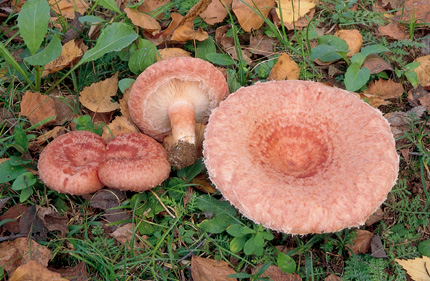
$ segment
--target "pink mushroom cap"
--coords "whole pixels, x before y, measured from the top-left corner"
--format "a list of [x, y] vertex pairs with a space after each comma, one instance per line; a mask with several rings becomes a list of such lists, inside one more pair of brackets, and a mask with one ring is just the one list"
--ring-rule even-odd
[[40, 155], [38, 166], [39, 174], [41, 179], [48, 187], [61, 193], [66, 193], [74, 195], [81, 195], [94, 192], [103, 188], [103, 186], [98, 177], [98, 170], [100, 162], [103, 156], [106, 144], [100, 136], [94, 133], [87, 131], [73, 131], [58, 137], [48, 144], [44, 149]]
[[349, 92], [315, 82], [295, 81], [276, 81], [261, 83], [239, 89], [228, 97], [211, 115], [205, 132], [204, 151], [205, 163], [211, 180], [227, 199], [248, 218], [269, 228], [291, 234], [327, 233], [362, 225], [384, 200], [397, 180], [399, 161], [389, 124], [378, 110], [357, 98]]
[[210, 113], [229, 93], [228, 86], [225, 78], [221, 71], [208, 62], [197, 58], [185, 57], [176, 57], [169, 59], [160, 61], [150, 66], [138, 76], [132, 88], [128, 104], [130, 113], [134, 123], [146, 134], [160, 141], [171, 131], [171, 123], [169, 117], [169, 106], [176, 102], [188, 102], [194, 109], [196, 122], [201, 122], [202, 119], [210, 115]]
[[123, 190], [138, 191], [146, 191], [162, 183], [169, 175], [171, 168], [167, 158], [166, 152], [161, 144], [148, 136], [140, 133], [127, 133], [116, 136], [108, 143], [105, 153], [100, 165], [99, 172], [99, 178], [106, 186]]

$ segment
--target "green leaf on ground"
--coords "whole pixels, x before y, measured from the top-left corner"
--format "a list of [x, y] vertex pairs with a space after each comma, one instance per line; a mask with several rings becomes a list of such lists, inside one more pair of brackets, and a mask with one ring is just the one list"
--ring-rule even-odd
[[155, 45], [148, 40], [144, 39], [140, 40], [139, 41], [139, 49], [133, 53], [130, 57], [129, 62], [129, 69], [135, 74], [139, 74], [149, 66], [156, 62], [156, 55], [157, 49]]
[[423, 241], [422, 241], [417, 245], [419, 253], [422, 255], [430, 257], [430, 239], [428, 239]]
[[370, 70], [366, 67], [360, 68], [360, 64], [352, 63], [348, 68], [345, 74], [345, 78], [344, 82], [347, 90], [350, 91], [354, 91], [358, 90], [365, 85], [368, 81], [370, 77]]
[[278, 251], [277, 254], [277, 266], [283, 271], [287, 273], [294, 273], [296, 269], [296, 263], [293, 258], [288, 255]]
[[57, 35], [55, 35], [50, 42], [44, 49], [37, 53], [31, 56], [27, 57], [24, 58], [25, 61], [31, 65], [36, 65], [43, 66], [56, 59], [61, 55], [62, 49], [61, 41]]
[[225, 54], [213, 53], [205, 54], [208, 61], [214, 64], [222, 65], [223, 66], [227, 66], [234, 65], [235, 63], [235, 61], [229, 56]]
[[10, 160], [3, 162], [0, 165], [0, 184], [5, 183], [11, 181], [15, 179], [21, 174], [25, 172], [27, 170], [23, 167], [19, 166], [14, 166], [10, 165]]
[[119, 9], [114, 0], [100, 0], [98, 3], [98, 4], [107, 9], [118, 13], [121, 14], [122, 14], [121, 10]]

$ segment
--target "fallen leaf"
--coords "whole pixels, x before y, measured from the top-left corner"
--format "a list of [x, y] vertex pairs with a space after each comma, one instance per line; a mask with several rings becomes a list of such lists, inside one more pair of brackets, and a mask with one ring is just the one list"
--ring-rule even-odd
[[357, 230], [356, 231], [356, 237], [352, 245], [347, 245], [352, 251], [355, 254], [364, 254], [369, 252], [370, 250], [370, 244], [374, 234], [369, 231], [365, 230], [361, 230], [359, 229]]
[[0, 265], [10, 274], [15, 271], [18, 267], [27, 263], [31, 260], [34, 260], [46, 267], [48, 263], [51, 258], [51, 251], [46, 247], [39, 244], [33, 240], [25, 237], [23, 238], [18, 238], [12, 241], [7, 241], [0, 243]]
[[131, 118], [129, 111], [128, 104], [128, 102], [131, 90], [132, 84], [131, 84], [129, 88], [125, 90], [123, 96], [119, 101], [120, 105], [120, 109], [122, 116], [127, 118]]
[[206, 40], [208, 37], [208, 33], [205, 31], [200, 27], [196, 30], [194, 30], [194, 25], [192, 21], [188, 21], [181, 25], [175, 29], [172, 35], [171, 40], [179, 42], [185, 42], [189, 40], [193, 40], [202, 41]]
[[65, 129], [66, 130], [64, 126], [56, 126], [56, 127], [37, 137], [34, 141], [30, 142], [33, 145], [39, 145], [39, 146], [45, 143], [50, 139], [52, 138], [56, 138], [59, 135], [65, 133]]
[[402, 7], [404, 2], [404, 0], [381, 0], [383, 6], [384, 6], [390, 9], [398, 9]]
[[282, 53], [282, 54], [278, 59], [278, 60], [274, 66], [271, 70], [269, 75], [268, 80], [296, 80], [298, 79], [300, 74], [300, 70], [296, 62], [294, 62], [288, 54], [284, 53]]
[[190, 53], [181, 48], [165, 48], [163, 49], [158, 50], [158, 51], [161, 56], [161, 57], [157, 55], [157, 61], [159, 61], [171, 58], [178, 57], [190, 57]]
[[[114, 232], [110, 233], [110, 236], [114, 238], [116, 240], [123, 245], [130, 244], [133, 240], [133, 233], [136, 234], [136, 233], [133, 228], [133, 224], [132, 223], [128, 223], [124, 225], [115, 230]], [[139, 241], [137, 235], [134, 238], [134, 247], [143, 247], [145, 246], [140, 244], [142, 243], [138, 243]]]
[[424, 256], [422, 258], [418, 258], [406, 260], [400, 259], [395, 259], [396, 262], [401, 265], [412, 279], [412, 280], [417, 281], [429, 281], [430, 279], [430, 257]]
[[366, 102], [373, 107], [376, 108], [383, 105], [388, 105], [391, 103], [381, 98], [366, 94], [361, 93], [360, 95], [359, 93], [359, 98]]
[[85, 1], [87, 0], [77, 0], [79, 1], [71, 0], [48, 0], [49, 3], [51, 7], [57, 14], [69, 19], [74, 19], [75, 17], [75, 11], [79, 12], [82, 16], [85, 13], [89, 6], [89, 4]]
[[368, 55], [362, 67], [366, 67], [370, 70], [370, 74], [374, 74], [379, 73], [386, 70], [393, 71], [393, 69], [389, 63], [382, 59], [379, 55], [375, 54], [370, 54], [372, 55]]
[[200, 13], [200, 17], [208, 24], [211, 25], [222, 22], [227, 15], [229, 11], [225, 8], [224, 4], [229, 8], [230, 8], [233, 0], [223, 0], [222, 4], [220, 0], [212, 0], [212, 1], [204, 12]]
[[[299, 274], [295, 273], [291, 273], [291, 274], [283, 272], [279, 267], [271, 264], [263, 274], [259, 275], [259, 277], [266, 277], [271, 278], [268, 280], [277, 281], [302, 281], [302, 279]], [[256, 267], [258, 268], [252, 268], [252, 273], [254, 274], [259, 270], [261, 266]]]
[[122, 116], [117, 116], [111, 123], [106, 126], [103, 127], [103, 131], [102, 138], [107, 142], [112, 139], [112, 138], [121, 134], [135, 132], [140, 132], [130, 120], [129, 118]]
[[384, 215], [384, 213], [381, 207], [377, 207], [379, 208], [366, 220], [365, 224], [366, 226], [370, 226], [379, 221], [383, 219]]
[[[48, 96], [42, 94], [38, 92], [27, 91], [22, 97], [21, 106], [21, 115], [26, 116], [29, 120], [32, 125], [44, 120], [57, 114], [54, 100]], [[54, 122], [52, 120], [46, 124]]]
[[401, 9], [399, 9], [396, 13], [397, 18], [401, 21], [405, 21], [410, 22], [410, 21], [421, 22], [430, 22], [430, 4], [428, 0], [406, 0], [403, 5]]
[[404, 40], [409, 38], [409, 36], [405, 27], [401, 25], [397, 22], [391, 22], [387, 25], [378, 27], [378, 32], [380, 36], [385, 36], [391, 39], [400, 40]]
[[413, 87], [408, 93], [408, 94], [407, 98], [409, 103], [414, 106], [422, 105], [430, 109], [430, 102], [429, 98], [430, 96], [430, 92], [420, 85], [415, 89]]
[[184, 24], [186, 22], [191, 22], [200, 14], [205, 11], [211, 2], [211, 0], [199, 0], [187, 13], [183, 19], [181, 23], [182, 24]]
[[346, 41], [349, 50], [347, 54], [347, 57], [351, 57], [357, 53], [359, 53], [361, 49], [363, 41], [362, 36], [358, 30], [357, 29], [353, 29], [351, 30], [338, 30], [334, 35]]
[[[158, 11], [159, 9], [168, 4], [172, 1], [170, 0], [144, 0], [138, 8], [141, 12], [149, 14], [153, 14], [153, 13]], [[162, 19], [164, 17], [164, 13], [157, 13], [157, 16], [156, 16], [158, 19]]]
[[36, 261], [32, 260], [27, 263], [18, 267], [12, 275], [9, 281], [64, 281], [68, 281], [68, 279], [62, 279], [60, 273], [53, 272], [48, 269], [43, 265]]
[[143, 13], [136, 9], [131, 9], [127, 7], [123, 10], [126, 12], [128, 18], [130, 18], [133, 24], [140, 27], [146, 31], [151, 32], [157, 32], [161, 30], [161, 26], [155, 18], [148, 14]]
[[19, 233], [19, 223], [18, 225], [19, 220], [23, 214], [24, 214], [28, 207], [20, 204], [16, 204], [16, 205], [11, 206], [7, 211], [0, 216], [0, 221], [11, 219], [12, 221], [7, 222], [1, 226], [0, 227], [0, 232], [1, 236], [6, 236], [13, 235]]
[[392, 99], [397, 98], [402, 96], [404, 92], [404, 89], [401, 83], [393, 82], [395, 81], [389, 80], [380, 79], [370, 83], [367, 89], [363, 92], [365, 95], [369, 95], [383, 99]]
[[415, 60], [415, 61], [420, 63], [420, 65], [416, 68], [414, 70], [416, 73], [420, 82], [420, 85], [424, 87], [429, 87], [430, 85], [430, 55], [426, 55], [428, 56], [423, 56], [416, 59]]
[[80, 58], [81, 58], [87, 49], [87, 45], [83, 44], [82, 40], [72, 40], [63, 45], [61, 54], [58, 58], [51, 62], [45, 65], [42, 75], [43, 77], [49, 74], [57, 72], [65, 68], [70, 66], [74, 63]]
[[44, 225], [48, 230], [49, 231], [60, 231], [61, 235], [61, 237], [65, 237], [66, 236], [68, 232], [68, 228], [67, 224], [69, 220], [66, 216], [62, 216], [56, 211], [49, 207], [47, 207], [37, 206], [37, 216], [43, 221]]
[[270, 56], [274, 54], [273, 49], [277, 42], [278, 41], [273, 38], [269, 37], [260, 32], [257, 32], [256, 36], [252, 35], [250, 36], [249, 50], [251, 53], [266, 56]]
[[[236, 60], [238, 60], [238, 58], [234, 41], [235, 40], [231, 37], [227, 37], [226, 35], [227, 31], [232, 27], [225, 25], [217, 28], [215, 34], [215, 40], [220, 46], [223, 50], [229, 54]], [[252, 60], [250, 59], [251, 53], [250, 51], [245, 49], [244, 50], [242, 46], [241, 45], [242, 57], [248, 65], [252, 63]]]
[[314, 9], [317, 2], [316, 0], [303, 0], [299, 1], [293, 0], [281, 0], [278, 2], [278, 7], [276, 8], [276, 12], [279, 18], [282, 18], [284, 23], [289, 26], [294, 26], [295, 21], [296, 22]]
[[92, 111], [97, 113], [99, 112], [103, 113], [108, 112], [112, 112], [120, 107], [119, 103], [111, 101], [111, 97], [115, 96], [117, 92], [118, 88], [118, 72], [115, 75], [107, 79], [97, 83], [93, 83], [93, 84], [83, 89], [80, 94], [79, 100], [82, 104], [84, 106]]
[[256, 30], [260, 28], [264, 22], [264, 20], [259, 14], [255, 13], [252, 9], [248, 7], [248, 5], [252, 7], [256, 10], [259, 10], [261, 14], [266, 19], [271, 10], [275, 5], [275, 0], [233, 0], [232, 5], [232, 10], [236, 16], [242, 29], [247, 32], [251, 32], [251, 30]]
[[338, 276], [334, 274], [331, 274], [325, 278], [324, 281], [341, 281], [342, 279]]
[[393, 134], [396, 138], [401, 136], [405, 134], [406, 132], [410, 130], [410, 125], [411, 119], [415, 120], [420, 118], [426, 112], [426, 107], [422, 106], [417, 106], [406, 112], [390, 112], [384, 115], [384, 116], [390, 124], [390, 128]]
[[192, 187], [204, 193], [214, 194], [216, 191], [216, 190], [211, 183], [212, 182], [209, 182], [206, 176], [207, 175], [201, 174], [199, 175], [198, 175], [194, 178], [193, 179], [191, 183], [194, 184], [196, 184]]
[[85, 281], [89, 280], [86, 264], [83, 262], [81, 262], [76, 265], [72, 267], [65, 267], [57, 269], [53, 268], [48, 268], [52, 271], [60, 274], [62, 276], [61, 277], [65, 278], [70, 281]]
[[[130, 212], [122, 209], [114, 208], [121, 205], [122, 201], [125, 200], [125, 193], [122, 191], [114, 189], [102, 189], [93, 195], [90, 201], [90, 206], [93, 208], [101, 209], [105, 211], [103, 218], [108, 222], [113, 222], [128, 221], [131, 217]], [[118, 224], [107, 226], [111, 231], [115, 231], [119, 227], [125, 224], [125, 222], [120, 223], [122, 224]]]
[[379, 235], [374, 235], [374, 237], [372, 238], [370, 246], [371, 246], [371, 255], [372, 257], [381, 258], [386, 258], [387, 256], [382, 243], [381, 238]]
[[75, 99], [75, 97], [69, 96], [65, 96], [55, 95], [51, 94], [50, 96], [54, 99], [56, 111], [57, 113], [56, 118], [54, 123], [53, 121], [53, 125], [62, 125], [66, 123], [67, 121], [71, 121], [74, 109], [76, 108]]
[[228, 263], [224, 261], [217, 261], [212, 259], [199, 257], [200, 256], [192, 256], [191, 263], [191, 272], [193, 280], [204, 280], [211, 281], [209, 280], [218, 281], [234, 281], [238, 279], [234, 278], [230, 278], [226, 276], [237, 273], [233, 269], [229, 267]]
[[182, 20], [184, 17], [180, 14], [172, 11], [171, 16], [172, 19], [168, 27], [156, 36], [162, 37], [166, 37], [172, 34], [175, 30], [179, 26], [182, 21]]
[[33, 205], [26, 209], [26, 210], [19, 222], [19, 233], [27, 236], [32, 238], [37, 241], [46, 241], [47, 237], [47, 229], [44, 223], [37, 215], [37, 205]]

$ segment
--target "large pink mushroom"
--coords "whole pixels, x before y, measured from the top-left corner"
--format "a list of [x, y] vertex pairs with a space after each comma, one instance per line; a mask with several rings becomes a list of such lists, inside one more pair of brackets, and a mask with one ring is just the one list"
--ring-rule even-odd
[[44, 149], [40, 155], [38, 166], [39, 174], [41, 179], [48, 187], [59, 192], [75, 195], [81, 195], [94, 192], [103, 188], [103, 186], [98, 177], [98, 171], [99, 165], [104, 153], [106, 144], [100, 136], [94, 133], [87, 131], [73, 131], [58, 137], [48, 144]]
[[295, 81], [277, 81], [256, 84], [250, 87], [242, 88], [230, 96], [211, 114], [205, 135], [204, 148], [205, 163], [211, 180], [227, 199], [248, 218], [269, 228], [291, 234], [326, 233], [362, 225], [384, 200], [397, 179], [399, 160], [389, 125], [380, 112], [346, 91], [315, 82]]
[[209, 116], [211, 112], [229, 93], [227, 83], [223, 74], [211, 64], [198, 58], [182, 57], [177, 57], [158, 62], [152, 65], [139, 75], [132, 88], [128, 104], [131, 117], [136, 125], [140, 128], [142, 132], [161, 142], [171, 131], [172, 137], [172, 144], [169, 148], [169, 159], [173, 165], [180, 168], [192, 164], [196, 156], [185, 157], [196, 154], [195, 122], [201, 122], [204, 118]]
[[167, 158], [166, 152], [162, 145], [150, 137], [140, 133], [126, 133], [114, 137], [108, 144], [99, 169], [99, 177], [102, 183], [109, 187], [125, 190], [136, 191], [146, 191], [162, 183], [169, 175], [171, 168]]

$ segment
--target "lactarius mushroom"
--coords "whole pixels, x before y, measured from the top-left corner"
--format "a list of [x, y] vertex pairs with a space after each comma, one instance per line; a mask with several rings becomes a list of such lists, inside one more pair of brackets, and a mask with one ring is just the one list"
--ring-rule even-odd
[[227, 98], [210, 116], [205, 134], [204, 149], [205, 163], [211, 180], [227, 199], [248, 218], [269, 228], [291, 234], [326, 233], [362, 225], [384, 200], [397, 179], [399, 160], [389, 125], [380, 112], [346, 91], [314, 82], [296, 81], [277, 81], [256, 84], [250, 87], [242, 88]]
[[166, 152], [162, 145], [150, 137], [140, 133], [126, 133], [114, 137], [107, 145], [104, 156], [101, 162], [99, 170], [99, 177], [102, 183], [109, 187], [125, 190], [134, 191], [146, 191], [162, 183], [169, 175], [171, 168], [167, 158]]
[[98, 172], [99, 165], [104, 153], [106, 145], [103, 139], [97, 134], [87, 131], [73, 131], [58, 137], [48, 144], [44, 149], [40, 155], [38, 166], [39, 174], [42, 181], [50, 188], [59, 192], [75, 195], [81, 195], [94, 192], [103, 188], [103, 184], [99, 181]]
[[132, 88], [128, 104], [131, 117], [141, 131], [161, 142], [171, 131], [173, 144], [169, 149], [169, 159], [172, 165], [181, 168], [192, 164], [196, 159], [196, 148], [195, 123], [200, 122], [206, 117], [210, 115], [211, 111], [228, 95], [228, 87], [224, 75], [211, 64], [201, 59], [186, 57], [176, 57], [153, 64], [140, 74]]

